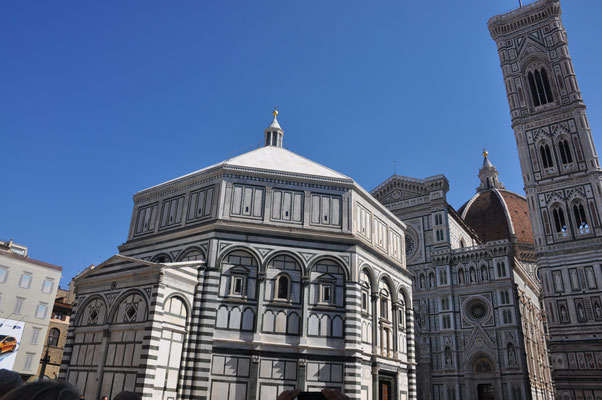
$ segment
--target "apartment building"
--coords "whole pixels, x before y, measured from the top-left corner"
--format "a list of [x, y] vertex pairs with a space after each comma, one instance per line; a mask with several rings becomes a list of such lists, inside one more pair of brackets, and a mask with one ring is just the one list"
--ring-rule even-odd
[[49, 323], [62, 271], [61, 267], [28, 257], [28, 251], [27, 247], [15, 244], [11, 240], [7, 242], [0, 241], [0, 367], [12, 370], [21, 374], [24, 379], [28, 379], [34, 375], [38, 369], [39, 360], [42, 356]]

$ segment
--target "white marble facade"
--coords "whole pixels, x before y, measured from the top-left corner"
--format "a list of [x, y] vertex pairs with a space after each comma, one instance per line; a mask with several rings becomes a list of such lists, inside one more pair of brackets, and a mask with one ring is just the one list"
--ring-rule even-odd
[[[541, 291], [540, 282], [535, 274], [536, 266], [532, 263], [533, 245], [519, 243], [513, 231], [505, 238], [484, 242], [466, 220], [447, 203], [446, 196], [450, 184], [442, 174], [422, 180], [395, 175], [372, 191], [373, 195], [406, 224], [406, 254], [408, 267], [413, 274], [413, 292], [416, 332], [417, 386], [419, 399], [450, 400], [471, 399], [553, 399], [553, 390], [545, 340], [544, 320], [538, 296]], [[488, 186], [485, 172], [492, 171], [497, 181], [497, 172], [486, 157], [480, 173], [481, 183], [476, 196], [493, 194], [492, 190], [504, 190], [502, 185]], [[515, 214], [513, 209], [498, 213], [502, 220], [493, 219], [490, 206], [482, 208], [481, 218], [487, 218], [488, 225], [508, 225], [506, 215]]]
[[154, 399], [274, 399], [283, 390], [297, 387], [308, 391], [335, 387], [353, 399], [376, 399], [384, 393], [399, 400], [416, 398], [411, 277], [405, 266], [405, 226], [351, 179], [282, 148], [283, 133], [275, 119], [265, 133], [267, 146], [136, 194], [128, 241], [119, 247], [119, 253], [95, 268], [83, 272], [75, 281], [77, 297], [60, 375], [83, 390], [86, 397], [113, 396], [124, 388]]

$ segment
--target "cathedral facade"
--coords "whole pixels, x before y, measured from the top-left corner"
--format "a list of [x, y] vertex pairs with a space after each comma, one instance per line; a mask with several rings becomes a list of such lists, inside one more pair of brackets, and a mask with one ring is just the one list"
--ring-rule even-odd
[[264, 134], [266, 146], [135, 194], [128, 241], [119, 247], [119, 253], [95, 268], [88, 269], [75, 279], [77, 294], [60, 376], [80, 388], [87, 398], [112, 397], [122, 390], [135, 391], [150, 399], [275, 399], [280, 392], [294, 388], [311, 391], [329, 388], [342, 391], [352, 399], [416, 399], [411, 273], [405, 268], [405, 225], [351, 179], [281, 147], [284, 133], [275, 118]]
[[551, 365], [558, 398], [564, 400], [602, 399], [602, 257], [602, 228], [600, 220], [600, 207], [602, 203], [602, 173], [583, 102], [568, 49], [567, 34], [560, 19], [561, 11], [559, 0], [540, 0], [512, 12], [494, 17], [489, 22], [489, 29], [498, 49], [523, 176], [543, 293], [543, 299], [549, 327], [549, 345]]
[[540, 307], [540, 288], [525, 197], [505, 190], [499, 179], [497, 171], [484, 152], [484, 162], [479, 174], [480, 184], [475, 195], [457, 211], [445, 199], [450, 184], [443, 175], [422, 179], [411, 178], [395, 175], [373, 190], [373, 195], [406, 224], [406, 254], [408, 267], [413, 274], [416, 339], [416, 355], [418, 367], [418, 398], [440, 400], [475, 399], [554, 399], [545, 339], [544, 315]]

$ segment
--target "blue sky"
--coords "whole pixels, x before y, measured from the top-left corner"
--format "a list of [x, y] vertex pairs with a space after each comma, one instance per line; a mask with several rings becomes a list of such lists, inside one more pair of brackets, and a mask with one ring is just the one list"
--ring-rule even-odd
[[[515, 8], [518, 2], [510, 0], [350, 1], [132, 1], [110, 2], [22, 1], [4, 2], [0, 16], [0, 131], [4, 148], [0, 160], [3, 188], [0, 204], [0, 238], [29, 246], [31, 257], [64, 266], [63, 287], [82, 267], [108, 259], [126, 239], [134, 192], [233, 156], [261, 142], [274, 105], [278, 105], [287, 148], [350, 176], [369, 191], [393, 174], [394, 159], [398, 174], [421, 178], [444, 172], [450, 182], [449, 200], [456, 209], [474, 193], [484, 146], [507, 188], [522, 193], [522, 182], [496, 48], [485, 26], [490, 16]], [[563, 1], [563, 18], [578, 79], [585, 100], [595, 141], [601, 146], [599, 131], [602, 127], [601, 25], [602, 3], [598, 0]]]

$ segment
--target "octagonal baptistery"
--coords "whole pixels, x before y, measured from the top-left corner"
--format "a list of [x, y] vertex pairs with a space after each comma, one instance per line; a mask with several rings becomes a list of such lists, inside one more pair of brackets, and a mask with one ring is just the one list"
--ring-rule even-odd
[[282, 148], [283, 133], [275, 116], [265, 133], [265, 146], [214, 165], [136, 193], [128, 241], [119, 247], [119, 254], [75, 277], [77, 297], [61, 372], [63, 378], [78, 386], [87, 398], [112, 397], [122, 390], [131, 390], [153, 399], [275, 399], [280, 392], [294, 388], [315, 391], [325, 388], [338, 389], [353, 399], [376, 399], [381, 392], [399, 398], [415, 399], [413, 326], [410, 273], [405, 268], [404, 225], [352, 179]]

